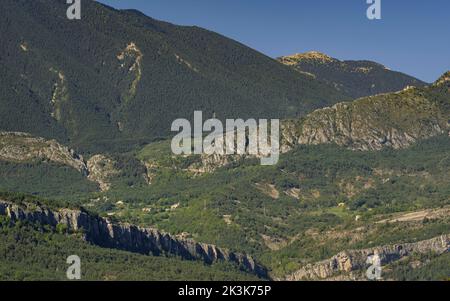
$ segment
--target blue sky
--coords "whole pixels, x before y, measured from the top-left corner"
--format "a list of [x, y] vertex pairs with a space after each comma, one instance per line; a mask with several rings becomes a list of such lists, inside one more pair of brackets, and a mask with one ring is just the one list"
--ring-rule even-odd
[[367, 0], [146, 0], [101, 0], [100, 2], [118, 8], [135, 8], [154, 18], [182, 25], [196, 25], [219, 33], [243, 43], [267, 55], [274, 57], [313, 50], [320, 51], [339, 59], [365, 59], [377, 61], [392, 69], [407, 73], [429, 82], [436, 80], [441, 74], [450, 69], [450, 0], [382, 0], [382, 20], [371, 21], [366, 18]]

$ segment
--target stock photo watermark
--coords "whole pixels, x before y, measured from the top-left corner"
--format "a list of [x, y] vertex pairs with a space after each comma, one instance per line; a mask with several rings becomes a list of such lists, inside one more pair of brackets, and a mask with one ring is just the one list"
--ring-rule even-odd
[[371, 20], [381, 20], [381, 0], [367, 0], [367, 4], [369, 4], [370, 5], [367, 10], [366, 14], [368, 19]]
[[[215, 118], [206, 120], [203, 124], [203, 115], [202, 111], [194, 111], [194, 126], [192, 127], [190, 121], [186, 119], [177, 119], [172, 123], [171, 130], [174, 132], [181, 131], [173, 137], [171, 145], [172, 152], [176, 155], [190, 155], [194, 154], [199, 155], [251, 155], [261, 158], [261, 165], [275, 165], [279, 159], [279, 135], [280, 121], [277, 119], [270, 119], [270, 127], [267, 119], [261, 119], [258, 121], [254, 119], [249, 119], [245, 121], [242, 119], [226, 119], [225, 128], [221, 121]], [[209, 133], [205, 138], [203, 133]]]
[[[383, 0], [366, 0], [366, 2], [369, 6], [366, 12], [366, 15], [369, 20], [381, 20], [381, 1]], [[83, 0], [66, 0], [66, 2], [69, 6], [66, 13], [68, 19], [71, 20], [81, 20], [81, 1]]]
[[66, 271], [66, 275], [67, 279], [72, 280], [80, 280], [81, 278], [81, 260], [79, 256], [75, 255], [72, 255], [67, 258], [66, 263], [70, 265]]
[[378, 254], [375, 254], [368, 257], [366, 263], [371, 265], [370, 266], [366, 271], [366, 275], [369, 280], [382, 280], [381, 273], [382, 275], [381, 259]]
[[71, 20], [80, 20], [81, 18], [81, 0], [67, 0], [66, 2], [69, 6], [66, 13], [68, 19]]

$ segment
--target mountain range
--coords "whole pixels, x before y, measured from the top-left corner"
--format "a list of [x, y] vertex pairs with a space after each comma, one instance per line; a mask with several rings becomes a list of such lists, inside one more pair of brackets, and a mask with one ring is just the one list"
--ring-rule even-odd
[[[448, 249], [450, 190], [450, 70], [431, 84], [370, 61], [341, 61], [319, 52], [310, 52], [273, 59], [227, 37], [195, 26], [179, 26], [153, 19], [135, 10], [117, 10], [93, 1], [84, 1], [82, 21], [71, 21], [66, 18], [66, 0], [2, 0], [0, 6], [0, 160], [0, 255], [0, 279], [64, 279], [65, 249], [82, 254], [91, 265], [83, 274], [86, 279], [123, 280], [172, 280], [189, 279], [204, 280], [255, 279], [292, 280], [315, 279], [364, 279], [365, 256], [379, 252], [387, 280], [448, 279], [450, 268]], [[173, 155], [170, 149], [171, 123], [178, 118], [192, 119], [195, 109], [224, 121], [229, 118], [277, 118], [281, 120], [281, 158], [275, 166], [260, 166], [255, 156]], [[34, 260], [26, 259], [29, 249], [33, 251]]]
[[[228, 118], [282, 118], [302, 116], [315, 109], [360, 96], [399, 90], [409, 85], [424, 85], [418, 80], [398, 73], [390, 72], [374, 63], [366, 63], [374, 67], [370, 73], [358, 73], [356, 77], [365, 83], [353, 81], [350, 63], [323, 65], [317, 65], [314, 57], [308, 58], [308, 66], [315, 66], [313, 70], [299, 63], [296, 67], [317, 75], [318, 81], [308, 73], [298, 71], [241, 44], [215, 33], [196, 27], [177, 26], [150, 18], [134, 10], [119, 11], [92, 1], [85, 1], [83, 19], [78, 22], [65, 18], [67, 6], [64, 0], [39, 0], [30, 2], [25, 0], [4, 0], [1, 5], [1, 40], [7, 42], [0, 45], [1, 85], [0, 128], [11, 131], [21, 131], [48, 138], [55, 138], [85, 152], [123, 150], [157, 138], [168, 136], [171, 122], [178, 118], [192, 119], [194, 110], [203, 110], [204, 114], [224, 120]], [[329, 67], [336, 70], [329, 79], [320, 75], [330, 72]], [[342, 80], [358, 88], [342, 87]], [[376, 88], [365, 87], [370, 84]]]
[[319, 52], [315, 51], [310, 52], [280, 57], [278, 61], [297, 70], [302, 73], [325, 82], [347, 95], [350, 95], [351, 99], [388, 92], [395, 92], [403, 89], [408, 86], [422, 87], [427, 83], [402, 73], [393, 71], [378, 63], [366, 60], [360, 61], [341, 61]]

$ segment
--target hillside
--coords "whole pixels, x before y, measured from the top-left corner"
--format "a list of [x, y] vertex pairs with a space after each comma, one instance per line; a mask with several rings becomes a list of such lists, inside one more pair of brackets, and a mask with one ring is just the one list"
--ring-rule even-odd
[[301, 74], [284, 65], [241, 44], [215, 33], [196, 27], [183, 27], [155, 20], [135, 11], [119, 11], [90, 0], [84, 1], [83, 18], [80, 22], [70, 21], [65, 17], [67, 6], [63, 0], [5, 0], [0, 2], [0, 92], [0, 129], [6, 131], [20, 131], [46, 138], [52, 138], [84, 152], [128, 150], [143, 141], [147, 142], [157, 137], [169, 135], [171, 122], [178, 118], [193, 118], [193, 110], [203, 110], [206, 117], [215, 115], [221, 119], [231, 118], [288, 117], [301, 116], [314, 109], [335, 103], [349, 97], [330, 86]]
[[301, 73], [326, 82], [335, 87], [342, 92], [352, 97], [350, 98], [357, 98], [382, 93], [399, 91], [409, 86], [423, 87], [425, 83], [417, 79], [402, 73], [393, 71], [378, 63], [369, 61], [341, 61], [319, 52], [310, 52], [281, 57], [277, 59], [285, 65], [293, 67]]
[[388, 147], [395, 149], [405, 148], [420, 140], [443, 134], [450, 134], [450, 80], [447, 72], [431, 85], [423, 88], [409, 87], [399, 92], [382, 94], [359, 99], [352, 102], [339, 103], [333, 106], [317, 110], [298, 120], [285, 121], [283, 127], [284, 151], [291, 149], [293, 145], [304, 144], [313, 144], [334, 143], [356, 150], [378, 150]]
[[[316, 52], [285, 57], [275, 60], [221, 35], [196, 27], [178, 26], [153, 19], [133, 10], [119, 11], [90, 0], [83, 1], [83, 18], [80, 22], [66, 20], [66, 0], [1, 0], [0, 5], [0, 217], [0, 280], [64, 279], [65, 260], [70, 253], [83, 256], [87, 267], [82, 277], [87, 280], [253, 280], [258, 278], [300, 280], [363, 279], [366, 256], [376, 251], [384, 256], [383, 266], [386, 280], [411, 279], [445, 280], [449, 270], [450, 196], [450, 71], [429, 85], [376, 63], [365, 61], [341, 61]], [[281, 155], [277, 165], [262, 166], [256, 156], [174, 155], [170, 148], [170, 125], [175, 118], [193, 118], [193, 110], [202, 110], [205, 118], [281, 118]]]
[[[237, 166], [218, 169], [214, 173], [196, 177], [185, 171], [164, 167], [155, 170], [152, 184], [126, 185], [127, 178], [119, 178], [124, 184], [115, 183], [108, 192], [100, 194], [86, 194], [74, 201], [69, 199], [68, 204], [80, 204], [102, 216], [147, 227], [151, 227], [181, 237], [249, 254], [269, 270], [272, 278], [286, 277], [307, 265], [322, 261], [345, 250], [365, 249], [393, 244], [418, 242], [450, 233], [449, 223], [450, 187], [448, 151], [450, 139], [442, 135], [418, 143], [406, 149], [362, 152], [357, 152], [333, 145], [302, 145], [282, 156], [278, 165], [270, 167], [259, 166], [259, 162], [246, 161]], [[398, 276], [417, 273], [407, 266], [399, 266]], [[16, 259], [15, 264], [20, 267], [24, 262]], [[431, 259], [441, 260], [441, 265], [447, 262], [439, 257]], [[437, 279], [437, 274], [430, 274], [431, 279]], [[54, 199], [47, 204], [59, 204]], [[413, 259], [426, 263], [426, 259]], [[48, 182], [56, 181], [48, 177]], [[67, 199], [61, 194], [60, 199]]]
[[[366, 279], [365, 271], [372, 265], [366, 261], [370, 255], [377, 255], [382, 265], [388, 265], [389, 272], [389, 276], [402, 274], [397, 272], [400, 266], [416, 265], [416, 267], [409, 270], [419, 270], [429, 265], [431, 261], [437, 262], [436, 257], [443, 255], [444, 258], [448, 257], [448, 252], [450, 249], [450, 235], [443, 235], [428, 240], [412, 243], [390, 245], [367, 249], [359, 250], [351, 250], [342, 252], [329, 259], [309, 265], [288, 276], [288, 280], [303, 280], [314, 279], [343, 280], [347, 279], [358, 280], [362, 280]], [[439, 276], [438, 280], [445, 280], [450, 270], [450, 262], [445, 261], [444, 264], [435, 270], [435, 274]], [[411, 262], [410, 258], [417, 259], [420, 257], [421, 261], [416, 260]], [[387, 280], [394, 280], [398, 278], [387, 278]], [[396, 262], [396, 265], [391, 263]]]
[[206, 264], [213, 264], [219, 262], [231, 264], [248, 272], [265, 278], [267, 271], [250, 257], [245, 254], [230, 252], [225, 249], [221, 249], [215, 246], [175, 237], [152, 228], [141, 228], [134, 225], [117, 223], [107, 219], [99, 217], [81, 208], [66, 208], [55, 205], [47, 206], [41, 204], [35, 200], [6, 195], [6, 200], [0, 199], [0, 216], [5, 216], [11, 225], [26, 223], [31, 224], [38, 224], [51, 230], [69, 234], [78, 234], [85, 241], [98, 246], [106, 248], [123, 250], [141, 254], [159, 256], [163, 255], [174, 256], [186, 260], [197, 260]]
[[[335, 144], [354, 150], [365, 151], [388, 149], [403, 149], [428, 138], [450, 133], [450, 102], [449, 77], [447, 72], [431, 85], [419, 88], [409, 87], [394, 93], [387, 93], [361, 98], [351, 102], [344, 102], [316, 110], [301, 118], [282, 120], [280, 138], [281, 153], [287, 153], [300, 145]], [[149, 160], [154, 163], [158, 161], [160, 166], [169, 166], [174, 165], [200, 174], [211, 172], [220, 167], [238, 165], [240, 160], [253, 157], [248, 155], [240, 156], [236, 155], [226, 156], [211, 155], [191, 156], [188, 161], [178, 157], [178, 164], [170, 156], [168, 141], [151, 144], [143, 149], [139, 156], [141, 160]]]
[[19, 222], [14, 222], [0, 210], [0, 251], [2, 255], [0, 259], [0, 281], [10, 280], [23, 281], [41, 281], [45, 280], [62, 281], [67, 280], [66, 275], [67, 266], [66, 259], [69, 255], [77, 254], [82, 260], [82, 279], [87, 281], [100, 280], [110, 281], [115, 280], [152, 280], [156, 281], [167, 280], [225, 280], [229, 279], [252, 280], [257, 280], [257, 277], [239, 270], [237, 266], [223, 262], [207, 265], [197, 261], [183, 260], [174, 256], [153, 256], [99, 247], [84, 240], [81, 232], [67, 229], [61, 226], [53, 228], [30, 219]]

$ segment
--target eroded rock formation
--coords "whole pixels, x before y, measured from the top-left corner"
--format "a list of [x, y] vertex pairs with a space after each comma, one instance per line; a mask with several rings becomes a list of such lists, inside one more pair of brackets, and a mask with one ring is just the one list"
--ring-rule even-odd
[[262, 277], [267, 277], [267, 270], [248, 255], [229, 251], [210, 244], [200, 243], [186, 239], [179, 239], [171, 235], [155, 229], [138, 227], [130, 224], [114, 223], [107, 219], [90, 214], [84, 210], [62, 209], [52, 209], [48, 207], [29, 203], [18, 204], [0, 200], [0, 215], [8, 216], [12, 222], [23, 221], [48, 225], [56, 229], [57, 225], [64, 225], [67, 231], [82, 233], [86, 241], [102, 247], [117, 249], [149, 255], [155, 255], [168, 254], [178, 256], [187, 260], [201, 260], [208, 264], [220, 261], [224, 261], [237, 264], [247, 271]]
[[395, 244], [372, 248], [365, 249], [344, 251], [339, 253], [331, 258], [316, 263], [310, 264], [287, 276], [286, 280], [294, 281], [303, 280], [325, 280], [340, 274], [346, 274], [349, 279], [358, 279], [357, 273], [353, 274], [351, 273], [367, 269], [371, 264], [366, 260], [372, 255], [378, 255], [382, 265], [388, 264], [410, 255], [415, 254], [423, 254], [434, 253], [438, 255], [442, 254], [450, 250], [450, 234], [446, 234], [435, 238], [414, 243]]
[[30, 136], [30, 134], [18, 132], [0, 132], [0, 160], [16, 162], [20, 163], [35, 160], [44, 160], [72, 167], [80, 172], [84, 175], [88, 175], [88, 170], [82, 156], [75, 153], [75, 151], [67, 147], [60, 144], [55, 140], [47, 140], [43, 138]]
[[90, 180], [98, 183], [102, 191], [108, 191], [111, 187], [111, 179], [115, 176], [120, 172], [115, 166], [116, 162], [111, 158], [104, 155], [93, 155], [87, 162], [87, 167], [89, 171], [89, 175], [88, 177]]

